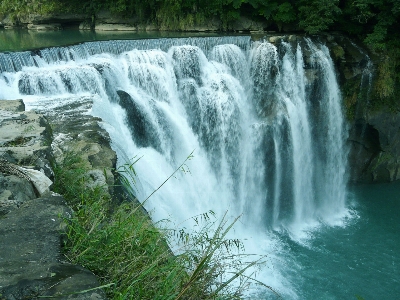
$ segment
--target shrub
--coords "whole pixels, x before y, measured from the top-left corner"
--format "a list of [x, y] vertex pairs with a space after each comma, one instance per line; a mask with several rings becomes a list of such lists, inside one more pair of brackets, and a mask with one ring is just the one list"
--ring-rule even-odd
[[[225, 215], [220, 222], [210, 220], [214, 214], [210, 212], [189, 219], [200, 226], [201, 230], [188, 232], [182, 229], [169, 229], [164, 225], [170, 222], [158, 223], [156, 228], [147, 214], [143, 212], [142, 206], [131, 196], [135, 193], [126, 185], [135, 176], [133, 164], [127, 165], [120, 169], [121, 182], [128, 188], [125, 194], [126, 198], [119, 206], [115, 207], [115, 202], [104, 187], [87, 188], [86, 172], [76, 155], [67, 155], [62, 166], [55, 166], [56, 190], [64, 195], [73, 206], [75, 213], [67, 222], [67, 240], [65, 246], [65, 254], [72, 262], [80, 264], [94, 272], [100, 279], [111, 299], [239, 299], [244, 291], [254, 282], [272, 290], [271, 288], [245, 275], [245, 271], [252, 267], [261, 266], [264, 262], [264, 256], [249, 262], [245, 262], [250, 256], [242, 254], [243, 247], [239, 240], [227, 239], [227, 234], [237, 220], [237, 218], [229, 224]], [[164, 183], [178, 171], [185, 167], [185, 161]], [[174, 255], [167, 241], [174, 242]]]

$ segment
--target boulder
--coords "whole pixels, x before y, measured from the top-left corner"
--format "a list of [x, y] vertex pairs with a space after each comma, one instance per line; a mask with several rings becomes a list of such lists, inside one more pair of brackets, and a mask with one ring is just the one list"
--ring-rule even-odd
[[269, 42], [272, 43], [277, 43], [282, 41], [286, 41], [288, 40], [288, 36], [270, 36], [268, 39]]

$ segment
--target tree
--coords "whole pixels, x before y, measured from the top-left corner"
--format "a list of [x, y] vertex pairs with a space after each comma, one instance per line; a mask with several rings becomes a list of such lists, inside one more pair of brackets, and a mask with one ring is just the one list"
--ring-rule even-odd
[[301, 0], [298, 10], [299, 10], [299, 24], [300, 28], [304, 30], [308, 33], [313, 34], [326, 30], [337, 20], [337, 16], [342, 13], [338, 5], [340, 0]]

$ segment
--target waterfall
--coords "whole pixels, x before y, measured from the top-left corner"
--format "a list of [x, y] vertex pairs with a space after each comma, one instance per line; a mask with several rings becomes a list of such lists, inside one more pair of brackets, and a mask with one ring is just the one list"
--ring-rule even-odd
[[125, 164], [125, 158], [142, 157], [136, 165], [138, 180], [137, 196], [141, 201], [163, 182], [194, 149], [194, 158], [187, 162], [188, 174], [179, 173], [145, 204], [155, 221], [166, 218], [173, 219], [178, 223], [192, 216], [212, 210], [221, 216], [227, 209], [232, 216], [243, 215], [237, 231], [244, 238], [254, 237], [254, 248], [263, 249], [269, 232], [287, 232], [293, 237], [319, 223], [336, 224], [345, 210], [346, 188], [346, 166], [345, 127], [341, 106], [341, 98], [333, 64], [326, 46], [307, 39], [300, 39], [296, 42], [281, 42], [275, 45], [265, 41], [252, 42], [250, 37], [220, 37], [214, 38], [160, 39], [149, 40], [96, 42], [24, 52], [0, 54], [0, 98], [22, 98], [28, 106], [42, 111], [51, 110], [51, 106], [72, 100], [78, 102], [90, 96], [94, 104], [89, 113], [102, 118], [119, 158], [119, 164]]

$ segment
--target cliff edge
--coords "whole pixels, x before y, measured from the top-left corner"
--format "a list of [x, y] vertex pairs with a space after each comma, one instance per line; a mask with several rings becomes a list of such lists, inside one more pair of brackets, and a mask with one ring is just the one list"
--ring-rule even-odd
[[[61, 118], [55, 115], [46, 118], [34, 111], [26, 111], [22, 100], [8, 101], [0, 101], [0, 275], [0, 299], [34, 299], [44, 296], [51, 296], [60, 299], [107, 299], [95, 275], [81, 266], [71, 264], [62, 252], [63, 236], [65, 229], [65, 222], [73, 213], [62, 196], [51, 192], [47, 189], [38, 188], [37, 182], [44, 180], [48, 185], [54, 178], [52, 163], [61, 159], [69, 150], [79, 152], [93, 174], [93, 184], [102, 184], [106, 181], [99, 173], [108, 173], [107, 181], [114, 181], [111, 169], [115, 167], [116, 157], [107, 140], [107, 133], [98, 126], [99, 119], [87, 116], [84, 123], [78, 113]], [[43, 179], [32, 178], [31, 173]]]

